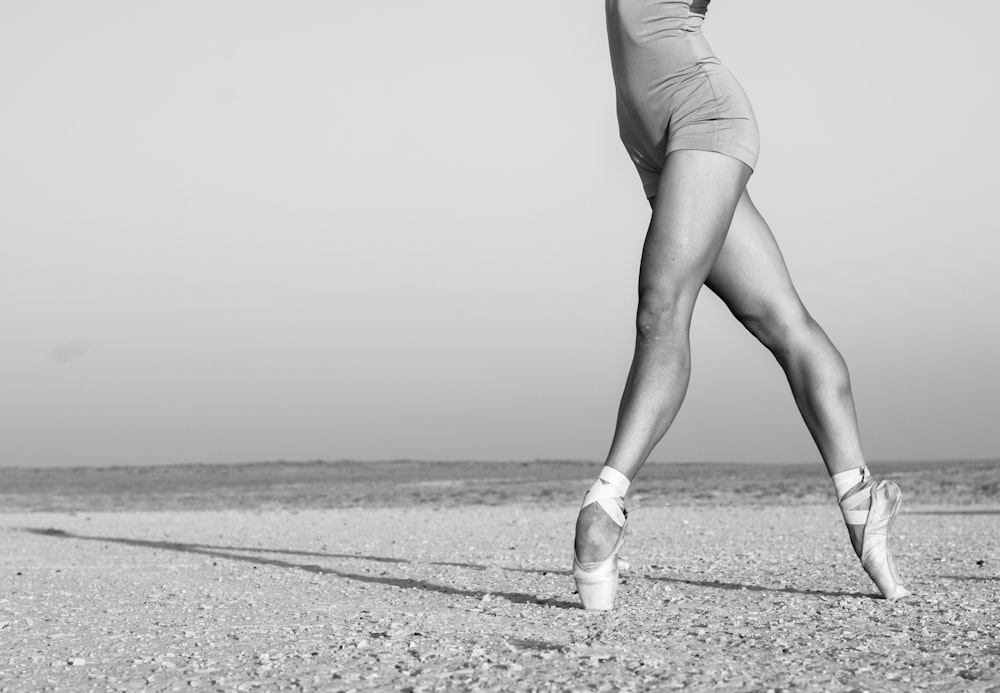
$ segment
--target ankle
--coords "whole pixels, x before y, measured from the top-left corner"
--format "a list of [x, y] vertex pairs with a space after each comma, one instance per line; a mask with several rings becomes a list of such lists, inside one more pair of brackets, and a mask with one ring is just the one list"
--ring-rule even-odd
[[838, 502], [842, 502], [851, 492], [862, 487], [869, 482], [871, 478], [871, 474], [866, 464], [862, 463], [861, 465], [845, 470], [831, 474], [831, 481], [833, 482]]
[[630, 483], [629, 479], [619, 471], [606, 465], [584, 497], [581, 511], [592, 505], [600, 507], [619, 527], [625, 523], [625, 499]]

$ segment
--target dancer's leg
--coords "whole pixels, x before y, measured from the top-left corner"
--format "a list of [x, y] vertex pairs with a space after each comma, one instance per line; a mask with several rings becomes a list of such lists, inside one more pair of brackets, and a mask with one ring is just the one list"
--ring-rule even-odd
[[890, 482], [872, 482], [862, 452], [847, 365], [822, 328], [809, 315], [794, 288], [782, 255], [768, 226], [744, 190], [736, 209], [729, 233], [706, 282], [738, 318], [776, 357], [786, 374], [799, 409], [834, 482], [853, 546], [866, 570], [889, 600], [905, 596], [906, 592], [899, 583], [886, 543], [889, 526], [897, 511], [900, 497], [898, 487]]
[[[683, 150], [668, 154], [653, 203], [653, 214], [645, 241], [640, 267], [635, 352], [620, 406], [614, 437], [606, 464], [632, 480], [674, 418], [686, 392], [690, 370], [689, 327], [695, 300], [723, 245], [738, 200], [751, 172], [745, 164], [731, 157], [714, 152]], [[584, 506], [578, 518], [575, 546], [580, 562], [603, 560], [617, 539], [618, 527], [597, 503]]]
[[744, 191], [737, 206], [727, 239], [709, 275], [706, 283], [726, 304], [743, 325], [773, 353], [786, 373], [797, 405], [831, 475], [864, 465], [864, 461], [847, 367], [842, 357], [821, 327], [810, 316], [795, 290], [779, 248], [767, 224]]

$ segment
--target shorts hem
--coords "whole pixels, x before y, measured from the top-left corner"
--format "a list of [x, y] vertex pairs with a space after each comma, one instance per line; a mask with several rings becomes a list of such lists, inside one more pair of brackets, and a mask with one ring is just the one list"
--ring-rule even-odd
[[689, 142], [678, 141], [670, 144], [665, 152], [664, 158], [672, 151], [687, 150], [712, 151], [730, 156], [739, 160], [747, 165], [751, 170], [755, 169], [758, 156], [755, 152], [739, 145], [725, 142], [711, 145], [694, 142]]
[[[727, 143], [723, 143], [719, 145], [711, 145], [695, 143], [674, 142], [669, 146], [664, 154], [664, 160], [672, 151], [688, 150], [709, 151], [727, 155], [740, 161], [749, 167], [752, 173], [755, 169], [758, 157], [756, 153], [740, 146]], [[660, 174], [656, 174], [655, 179], [642, 181], [644, 191], [647, 199], [656, 196], [659, 183]]]

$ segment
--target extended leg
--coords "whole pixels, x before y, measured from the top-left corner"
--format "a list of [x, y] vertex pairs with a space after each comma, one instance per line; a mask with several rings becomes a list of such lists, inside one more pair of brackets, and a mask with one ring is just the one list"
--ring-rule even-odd
[[773, 353], [785, 371], [797, 405], [833, 480], [854, 548], [866, 570], [887, 598], [894, 599], [904, 595], [885, 542], [889, 527], [899, 507], [899, 489], [891, 482], [876, 483], [871, 479], [862, 452], [848, 372], [844, 360], [820, 326], [809, 315], [796, 292], [775, 239], [745, 190], [735, 211], [729, 234], [706, 283], [723, 300], [736, 317]]
[[[631, 481], [673, 420], [686, 392], [690, 369], [689, 328], [695, 300], [722, 247], [737, 202], [751, 171], [736, 159], [713, 152], [682, 150], [668, 154], [653, 207], [653, 214], [644, 245], [640, 268], [635, 353], [620, 406], [615, 433], [606, 464]], [[619, 526], [597, 503], [587, 503], [581, 510], [577, 523], [575, 549], [579, 562], [588, 563], [605, 559], [618, 538]]]
[[797, 405], [831, 475], [864, 465], [864, 461], [847, 367], [842, 357], [821, 327], [810, 316], [795, 290], [779, 248], [768, 226], [744, 190], [735, 212], [729, 235], [706, 282], [707, 286], [720, 296], [740, 322], [771, 351], [785, 371]]

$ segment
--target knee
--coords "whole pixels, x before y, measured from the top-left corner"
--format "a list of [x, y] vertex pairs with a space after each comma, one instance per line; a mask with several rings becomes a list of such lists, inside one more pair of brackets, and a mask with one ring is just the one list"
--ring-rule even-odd
[[797, 351], [807, 346], [812, 335], [819, 327], [800, 303], [795, 305], [783, 306], [760, 306], [755, 309], [736, 315], [742, 324], [781, 361], [789, 357]]
[[675, 292], [657, 289], [649, 289], [640, 292], [636, 321], [637, 334], [642, 338], [658, 339], [684, 332], [690, 312], [682, 295]]

